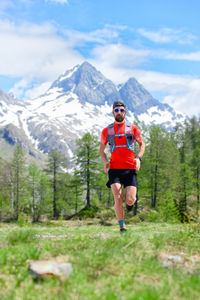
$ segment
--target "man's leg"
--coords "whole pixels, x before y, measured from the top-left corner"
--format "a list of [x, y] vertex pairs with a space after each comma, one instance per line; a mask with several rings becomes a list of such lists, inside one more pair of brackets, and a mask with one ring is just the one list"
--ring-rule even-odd
[[137, 188], [134, 186], [127, 186], [125, 189], [125, 201], [128, 206], [133, 207], [134, 204], [136, 200], [136, 196]]
[[111, 187], [114, 198], [115, 203], [114, 207], [116, 216], [118, 221], [124, 220], [124, 216], [123, 203], [123, 196], [122, 187], [120, 183], [115, 183], [111, 184]]

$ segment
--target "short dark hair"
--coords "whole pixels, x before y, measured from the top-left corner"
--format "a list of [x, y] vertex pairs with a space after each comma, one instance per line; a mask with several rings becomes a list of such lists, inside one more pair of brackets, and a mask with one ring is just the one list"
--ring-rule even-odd
[[113, 110], [115, 107], [122, 106], [125, 108], [126, 108], [126, 107], [123, 101], [119, 100], [117, 102], [116, 100], [113, 104]]

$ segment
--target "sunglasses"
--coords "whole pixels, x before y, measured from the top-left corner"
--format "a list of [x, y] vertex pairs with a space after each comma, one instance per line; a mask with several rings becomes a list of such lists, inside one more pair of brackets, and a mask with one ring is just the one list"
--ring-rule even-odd
[[114, 111], [116, 113], [120, 112], [122, 113], [126, 110], [122, 108], [120, 108], [122, 109], [115, 108]]

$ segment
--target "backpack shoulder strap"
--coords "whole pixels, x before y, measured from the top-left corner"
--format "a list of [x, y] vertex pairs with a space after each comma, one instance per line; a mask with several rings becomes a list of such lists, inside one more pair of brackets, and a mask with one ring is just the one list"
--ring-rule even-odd
[[127, 122], [125, 122], [125, 134], [133, 134], [132, 125], [131, 123]]
[[115, 134], [114, 127], [114, 123], [110, 123], [112, 124], [109, 124], [107, 128], [108, 128], [108, 135], [114, 135]]

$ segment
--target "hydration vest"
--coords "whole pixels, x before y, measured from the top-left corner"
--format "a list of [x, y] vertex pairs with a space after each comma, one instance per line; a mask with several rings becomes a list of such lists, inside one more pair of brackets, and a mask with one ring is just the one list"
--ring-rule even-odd
[[[119, 130], [119, 134], [115, 134], [114, 125], [114, 123], [108, 125], [108, 131], [107, 135], [108, 143], [109, 144], [111, 153], [118, 147], [127, 147], [130, 151], [134, 151], [134, 138], [132, 129], [132, 125], [125, 122], [125, 133], [121, 135]], [[126, 145], [116, 145], [115, 142], [115, 137], [119, 136], [117, 137], [125, 136], [126, 138]]]

